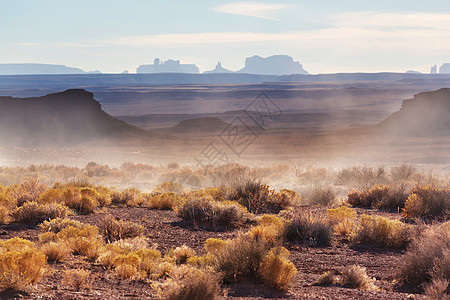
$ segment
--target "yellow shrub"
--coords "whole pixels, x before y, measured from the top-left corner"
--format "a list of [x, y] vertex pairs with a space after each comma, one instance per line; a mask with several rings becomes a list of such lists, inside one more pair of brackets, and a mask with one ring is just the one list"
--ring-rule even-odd
[[63, 190], [59, 189], [48, 189], [40, 195], [39, 199], [39, 203], [43, 204], [54, 203], [58, 203], [62, 202], [63, 198]]
[[4, 224], [8, 223], [10, 219], [9, 216], [9, 209], [2, 205], [0, 207], [0, 224]]
[[26, 202], [20, 207], [11, 213], [12, 218], [17, 222], [24, 223], [36, 224], [44, 221], [45, 220], [56, 218], [64, 218], [70, 214], [70, 210], [64, 205], [58, 203], [40, 204], [36, 202]]
[[133, 253], [139, 256], [140, 260], [139, 269], [140, 271], [144, 271], [147, 274], [152, 274], [156, 272], [159, 264], [159, 262], [161, 259], [161, 254], [158, 250], [154, 249], [141, 249]]
[[183, 191], [183, 187], [181, 184], [174, 182], [163, 182], [161, 183], [155, 187], [153, 191], [156, 193], [174, 193], [179, 194]]
[[205, 245], [205, 250], [206, 250], [208, 254], [213, 255], [217, 254], [219, 252], [224, 249], [224, 248], [227, 244], [227, 242], [221, 239], [214, 238], [210, 238], [206, 240]]
[[289, 283], [296, 272], [296, 268], [294, 267], [293, 263], [288, 260], [289, 255], [289, 251], [282, 247], [278, 247], [270, 250], [268, 254], [264, 257], [260, 265], [258, 270], [258, 274], [266, 284], [274, 288], [279, 289], [285, 289]]
[[38, 236], [39, 240], [39, 242], [43, 244], [51, 242], [56, 242], [57, 240], [57, 235], [53, 232], [46, 232], [44, 233], [43, 233]]
[[49, 243], [43, 244], [40, 248], [41, 252], [45, 255], [48, 262], [60, 262], [64, 260], [68, 255], [71, 251], [68, 249], [66, 244], [59, 242], [51, 242]]
[[371, 216], [363, 214], [360, 218], [358, 225], [356, 226], [351, 234], [350, 239], [354, 244], [369, 244], [381, 247], [398, 248], [404, 248], [409, 244], [411, 236], [411, 230], [409, 226], [397, 220], [392, 220], [379, 216]]
[[157, 209], [172, 209], [181, 204], [182, 200], [182, 198], [177, 194], [173, 192], [170, 192], [166, 193], [160, 194], [150, 198], [149, 201], [148, 205], [150, 208]]
[[76, 255], [82, 255], [92, 260], [96, 260], [100, 253], [100, 249], [103, 243], [101, 239], [98, 234], [98, 227], [91, 225], [84, 225], [80, 227], [69, 226], [60, 231], [57, 235], [57, 239], [66, 243], [69, 249], [71, 249], [72, 253]]
[[3, 251], [19, 251], [32, 249], [34, 248], [34, 244], [30, 241], [17, 237], [16, 237], [0, 242], [0, 246]]
[[172, 255], [176, 262], [177, 263], [185, 263], [187, 260], [189, 258], [196, 255], [195, 251], [191, 248], [185, 245], [181, 245], [183, 246], [178, 247], [173, 250]]
[[141, 261], [140, 257], [137, 254], [133, 253], [128, 253], [130, 254], [125, 254], [119, 255], [114, 259], [114, 263], [116, 272], [120, 278], [124, 279], [133, 277], [137, 274], [139, 265]]
[[71, 269], [69, 270], [64, 270], [64, 282], [66, 285], [70, 285], [75, 287], [76, 289], [89, 288], [91, 283], [89, 279], [91, 273], [89, 270], [81, 269]]
[[28, 243], [18, 240], [18, 238], [14, 238], [13, 241], [9, 240], [2, 243], [4, 251], [0, 252], [0, 286], [5, 289], [26, 290], [28, 286], [36, 283], [43, 275], [43, 269], [46, 260], [45, 255], [40, 252], [36, 249], [31, 247]]
[[38, 226], [43, 230], [47, 232], [52, 232], [56, 234], [62, 230], [63, 229], [69, 226], [80, 227], [82, 226], [82, 223], [78, 221], [66, 218], [60, 219], [62, 218], [54, 218], [56, 219], [47, 220]]
[[375, 279], [368, 276], [366, 272], [366, 268], [355, 265], [345, 267], [342, 271], [343, 280], [342, 283], [345, 287], [345, 285], [355, 288], [367, 290], [376, 290], [377, 288], [374, 283]]
[[355, 210], [344, 206], [333, 209], [328, 209], [328, 216], [333, 225], [333, 228], [336, 234], [344, 236], [349, 235], [352, 230], [355, 224], [357, 214]]
[[428, 185], [426, 186], [417, 186], [412, 190], [410, 195], [406, 201], [403, 213], [404, 217], [409, 218], [418, 218], [433, 219], [435, 218], [448, 219], [450, 208], [450, 189], [441, 189]]

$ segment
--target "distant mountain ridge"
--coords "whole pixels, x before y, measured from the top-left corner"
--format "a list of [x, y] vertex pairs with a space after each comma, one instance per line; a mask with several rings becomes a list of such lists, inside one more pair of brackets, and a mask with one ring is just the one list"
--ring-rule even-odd
[[275, 55], [265, 58], [256, 55], [246, 59], [244, 68], [238, 71], [240, 73], [254, 74], [267, 75], [279, 75], [277, 76], [285, 75], [300, 74], [307, 75], [309, 74], [303, 67], [299, 62], [295, 62], [291, 56], [285, 55]]
[[95, 100], [92, 93], [81, 89], [72, 89], [61, 92], [40, 97], [26, 98], [0, 97], [0, 145], [31, 146], [49, 146], [56, 145], [63, 146], [104, 139], [140, 137], [150, 137], [151, 133], [137, 127], [128, 124], [111, 116], [102, 110], [100, 103]]
[[388, 133], [392, 133], [397, 135], [410, 136], [450, 136], [450, 88], [445, 88], [434, 91], [415, 94], [413, 99], [404, 100], [401, 109], [391, 115], [379, 124], [379, 128]]
[[9, 63], [5, 64], [0, 62], [0, 75], [28, 75], [65, 74], [101, 74], [101, 71], [86, 72], [78, 68], [68, 67], [64, 65], [43, 64], [31, 63]]

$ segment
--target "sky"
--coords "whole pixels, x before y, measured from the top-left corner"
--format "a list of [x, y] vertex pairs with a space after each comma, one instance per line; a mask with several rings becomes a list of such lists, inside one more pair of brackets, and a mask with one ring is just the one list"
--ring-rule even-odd
[[38, 63], [61, 64], [89, 71], [98, 70], [107, 73], [119, 73], [125, 70], [135, 74], [138, 65], [153, 63], [154, 58], [179, 60], [183, 63], [194, 63], [203, 71], [212, 70], [219, 60], [224, 68], [235, 70], [242, 69], [246, 57], [257, 55], [265, 57], [277, 54], [290, 55], [312, 74], [346, 72], [402, 72], [413, 70], [429, 73], [431, 65], [450, 62], [450, 0], [299, 0], [257, 1], [193, 0], [186, 1], [118, 0], [0, 0], [0, 63]]

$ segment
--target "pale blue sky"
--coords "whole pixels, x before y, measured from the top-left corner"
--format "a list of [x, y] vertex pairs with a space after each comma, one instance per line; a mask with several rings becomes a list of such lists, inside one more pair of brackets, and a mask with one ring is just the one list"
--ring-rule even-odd
[[288, 54], [302, 63], [305, 69], [312, 73], [397, 71], [402, 72], [411, 69], [428, 72], [431, 65], [450, 62], [450, 0], [430, 0], [426, 1], [404, 0], [336, 0], [226, 1], [222, 0], [160, 1], [138, 0], [0, 0], [0, 63], [26, 62], [63, 64], [88, 70], [99, 70], [106, 72], [135, 71], [140, 64], [152, 63], [155, 56], [164, 59], [179, 59], [183, 62], [197, 64], [202, 71], [213, 69], [219, 59], [224, 67], [234, 70], [243, 68], [245, 57], [256, 55]]

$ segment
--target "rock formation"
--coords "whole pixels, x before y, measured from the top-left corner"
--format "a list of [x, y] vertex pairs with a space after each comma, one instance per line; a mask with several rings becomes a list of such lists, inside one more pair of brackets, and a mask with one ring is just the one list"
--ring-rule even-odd
[[411, 136], [450, 136], [450, 89], [447, 88], [434, 91], [415, 94], [413, 99], [404, 100], [401, 109], [390, 116], [378, 125], [384, 132], [398, 135]]
[[227, 69], [222, 67], [221, 62], [218, 62], [214, 70], [209, 71], [205, 71], [204, 74], [219, 73], [231, 73], [234, 72]]
[[450, 74], [450, 63], [444, 63], [439, 69], [439, 74]]
[[100, 104], [93, 98], [93, 94], [84, 90], [67, 90], [63, 92], [47, 95], [42, 97], [26, 98], [0, 97], [0, 145], [31, 146], [66, 146], [94, 140], [146, 136], [150, 133], [115, 118], [103, 111]]
[[159, 58], [155, 58], [154, 64], [142, 65], [137, 68], [137, 73], [179, 73], [198, 74], [200, 69], [194, 64], [181, 64], [179, 60], [169, 60], [162, 63]]
[[31, 63], [20, 63], [16, 64], [10, 63], [12, 64], [0, 64], [0, 75], [22, 75], [59, 74], [100, 74], [100, 71], [86, 72], [80, 69], [76, 68], [68, 67], [64, 65], [39, 64]]
[[270, 75], [280, 75], [303, 74], [310, 74], [304, 70], [302, 66], [299, 62], [294, 62], [291, 56], [283, 55], [275, 55], [265, 58], [259, 56], [255, 56], [247, 58], [245, 62], [245, 67], [237, 72], [242, 73], [253, 74]]

